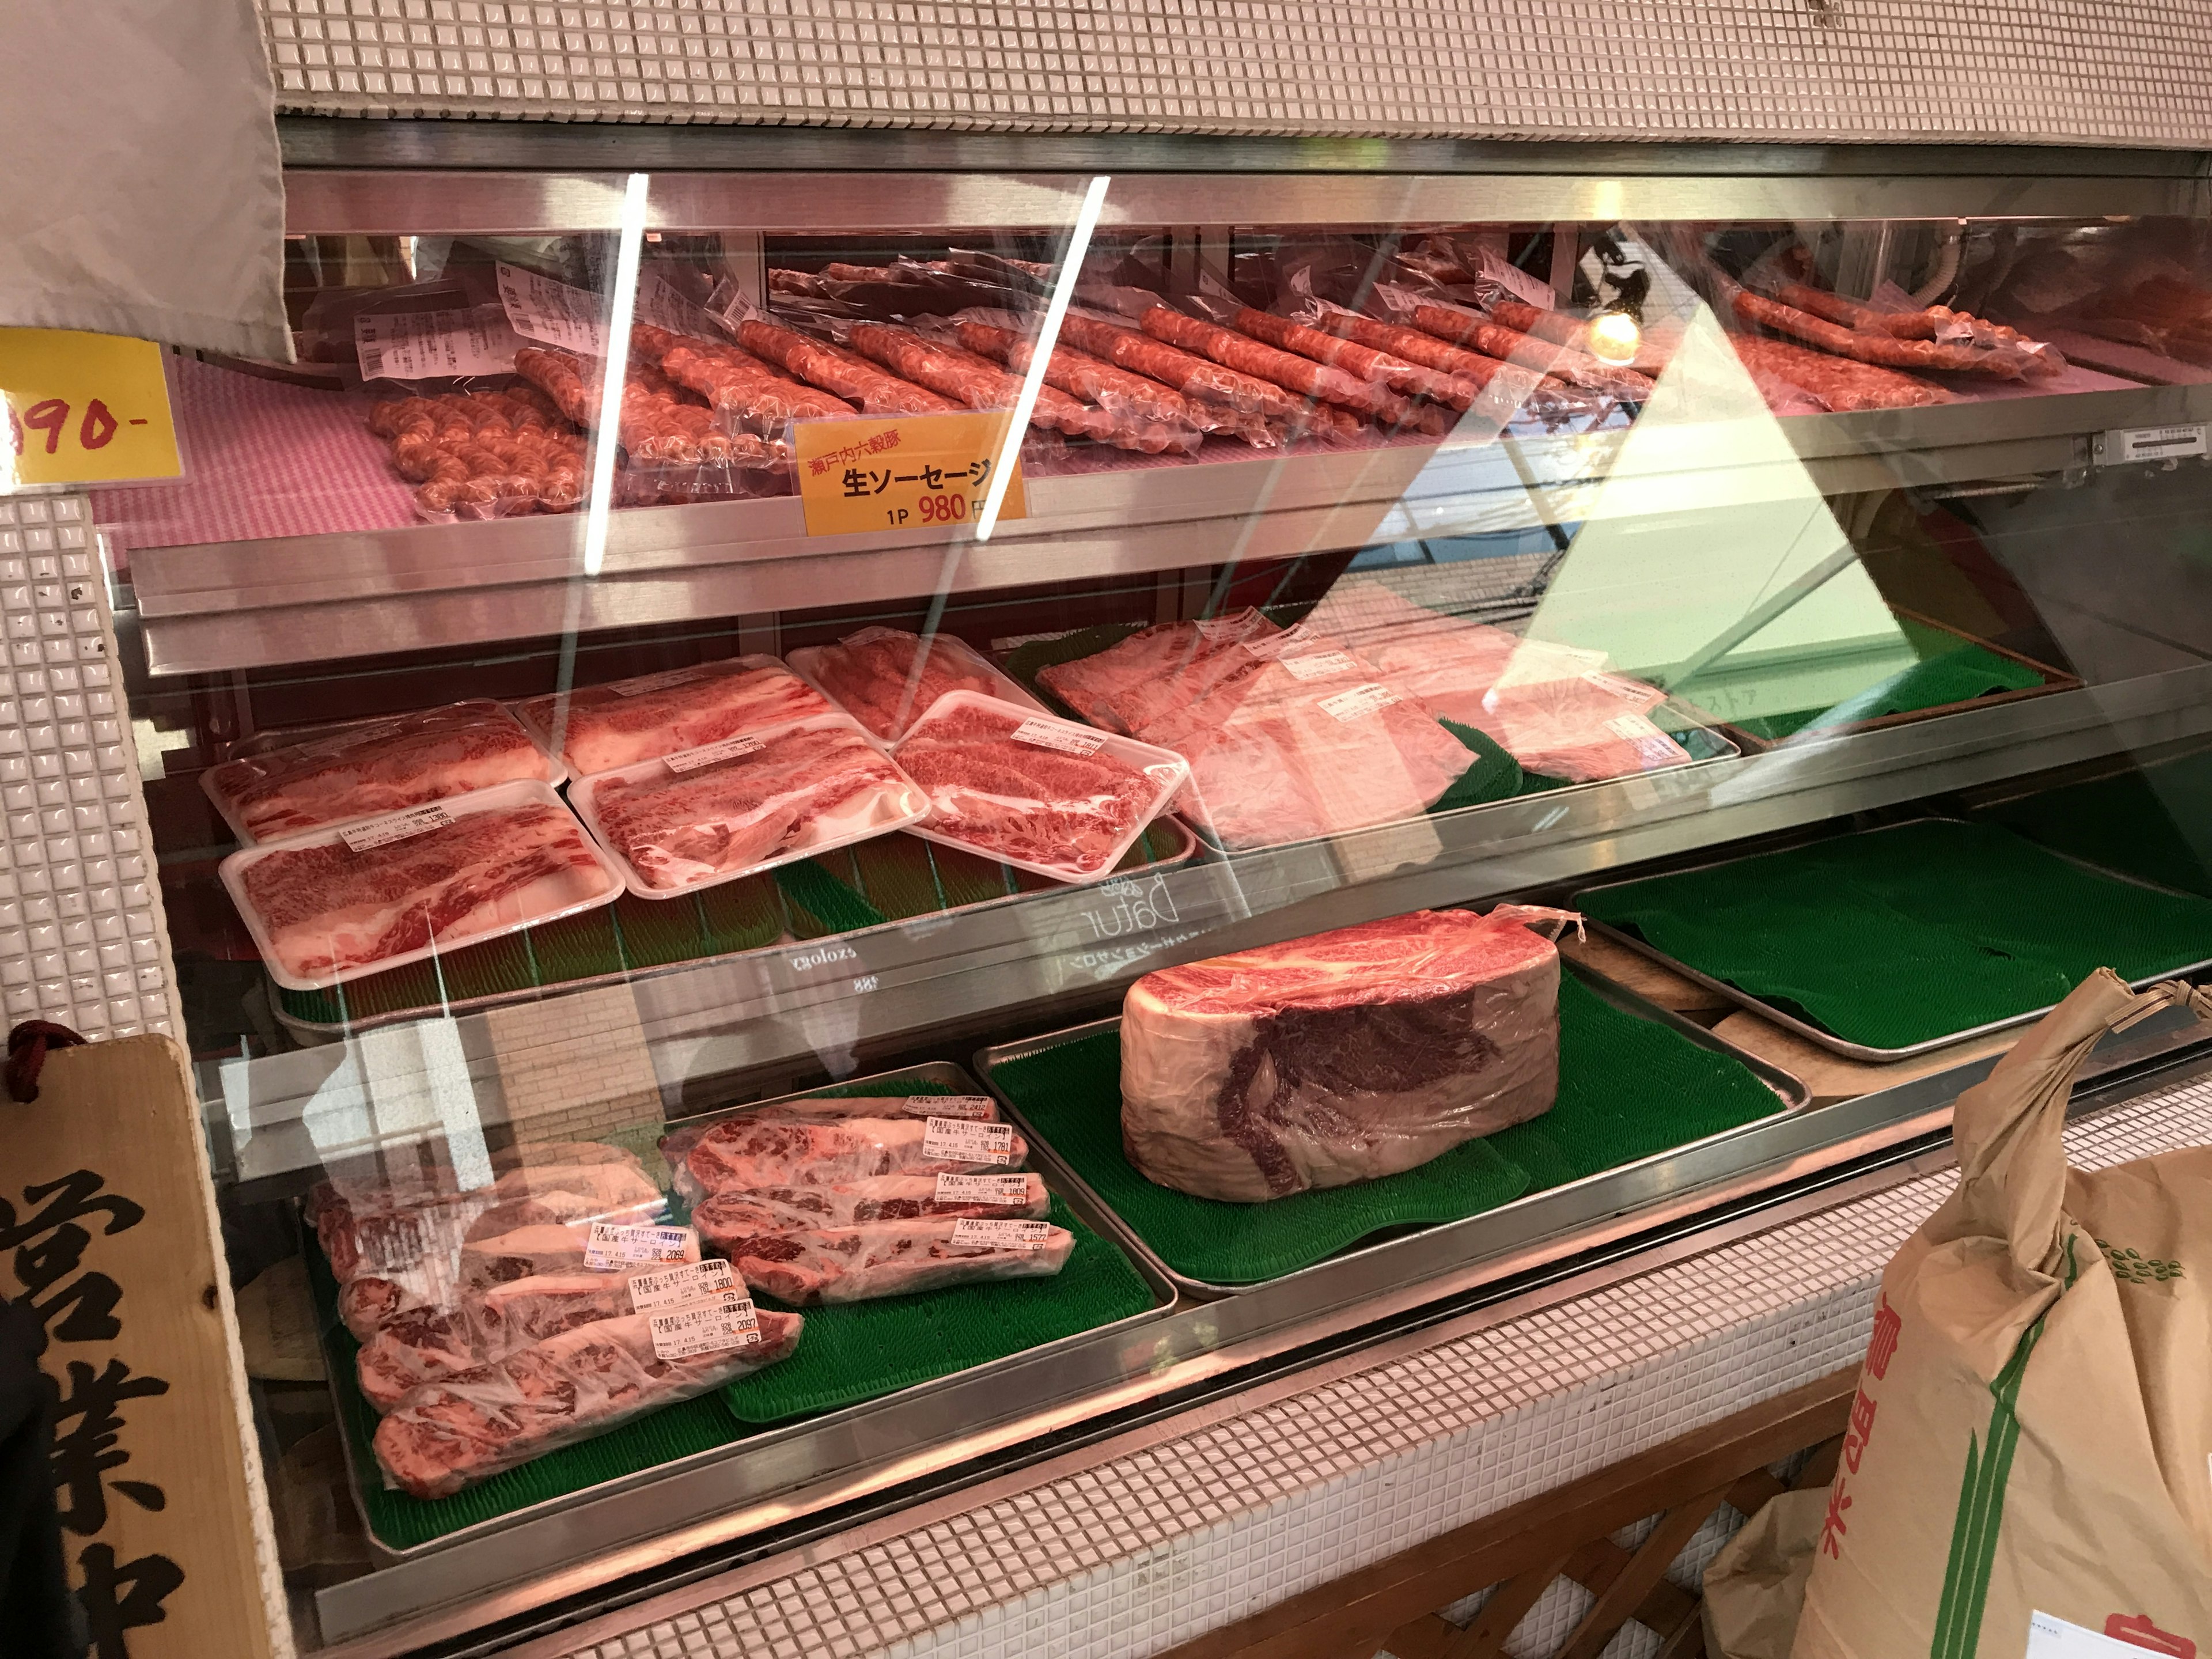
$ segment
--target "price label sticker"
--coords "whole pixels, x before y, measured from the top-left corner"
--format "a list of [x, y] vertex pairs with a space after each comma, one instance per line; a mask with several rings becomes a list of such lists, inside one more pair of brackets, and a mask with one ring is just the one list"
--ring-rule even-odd
[[1688, 757], [1674, 741], [1642, 714], [1632, 714], [1617, 717], [1605, 722], [1605, 730], [1634, 745], [1644, 765], [1655, 768], [1676, 763]]
[[927, 1161], [948, 1161], [1006, 1165], [1012, 1162], [1012, 1149], [1014, 1132], [1011, 1125], [933, 1115], [926, 1120], [921, 1156]]
[[1071, 754], [1087, 756], [1097, 752], [1105, 744], [1105, 734], [1080, 732], [1049, 720], [1034, 718], [1024, 720], [1011, 735], [1014, 741], [1032, 746], [1054, 750]]
[[750, 1298], [732, 1290], [708, 1300], [648, 1316], [656, 1356], [662, 1360], [681, 1360], [757, 1345], [762, 1340], [757, 1311]]
[[693, 1233], [686, 1227], [628, 1224], [596, 1221], [592, 1224], [585, 1250], [586, 1267], [593, 1271], [612, 1271], [639, 1262], [684, 1261], [696, 1253]]
[[1380, 683], [1368, 683], [1318, 700], [1318, 707], [1339, 721], [1350, 721], [1399, 702], [1401, 698]]
[[1481, 250], [1480, 260], [1481, 276], [1528, 304], [1541, 310], [1553, 309], [1557, 301], [1551, 285], [1525, 272], [1486, 247]]
[[994, 1121], [998, 1115], [995, 1104], [990, 1097], [968, 1096], [928, 1096], [917, 1097], [926, 1101], [929, 1115], [977, 1121]]
[[744, 1286], [738, 1280], [729, 1261], [717, 1257], [630, 1274], [627, 1282], [634, 1311], [643, 1313], [677, 1307], [728, 1291], [744, 1292]]
[[525, 343], [510, 325], [501, 307], [488, 306], [471, 309], [357, 315], [355, 323], [357, 358], [364, 380], [436, 379], [513, 372], [514, 354]]
[[599, 296], [521, 268], [502, 263], [496, 264], [496, 280], [501, 302], [510, 326], [519, 336], [586, 356], [605, 356], [608, 304]]
[[361, 854], [451, 825], [455, 821], [449, 811], [441, 805], [431, 804], [340, 827], [337, 832], [351, 851]]
[[[804, 421], [793, 426], [794, 461], [809, 536], [887, 531], [931, 532], [973, 526], [982, 508], [1006, 447], [1008, 412], [908, 416], [891, 419]], [[1000, 509], [1001, 520], [1026, 517], [1025, 492], [1017, 455]]]
[[1358, 672], [1360, 665], [1349, 653], [1335, 651], [1281, 659], [1281, 665], [1297, 679], [1306, 681]]
[[1656, 689], [1631, 679], [1592, 670], [1583, 674], [1582, 678], [1593, 687], [1625, 702], [1647, 707], [1661, 699]]
[[761, 738], [740, 736], [666, 757], [665, 764], [672, 773], [682, 775], [704, 769], [763, 749], [765, 745]]
[[672, 670], [609, 684], [605, 689], [618, 697], [629, 698], [643, 696], [690, 684], [705, 677], [708, 671], [702, 666]]
[[1044, 1248], [1052, 1242], [1053, 1226], [1048, 1221], [964, 1218], [955, 1222], [950, 1241], [953, 1245], [1006, 1249], [1033, 1250]]
[[1027, 1203], [1030, 1199], [1030, 1176], [1018, 1174], [999, 1175], [947, 1174], [936, 1176], [935, 1201], [941, 1204], [969, 1203], [1012, 1206]]
[[160, 347], [151, 342], [71, 331], [0, 327], [0, 495], [13, 488], [180, 477], [182, 469]]

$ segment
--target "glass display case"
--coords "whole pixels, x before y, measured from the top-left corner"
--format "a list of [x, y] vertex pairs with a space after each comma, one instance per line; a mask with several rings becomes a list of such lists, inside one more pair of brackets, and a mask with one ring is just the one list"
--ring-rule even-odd
[[2203, 529], [2212, 475], [2212, 249], [2191, 158], [1889, 152], [1534, 159], [1485, 171], [1376, 144], [1271, 171], [1161, 167], [1103, 141], [1061, 171], [981, 172], [888, 149], [880, 171], [487, 170], [450, 134], [408, 166], [295, 165], [287, 177], [295, 365], [167, 356], [183, 478], [93, 491], [176, 981], [246, 1318], [307, 1325], [313, 1340], [255, 1387], [279, 1517], [303, 1643], [392, 1652], [630, 1596], [1187, 1400], [1847, 1180], [1941, 1135], [1961, 1066], [2100, 963], [2144, 981], [2212, 962], [2212, 887], [2197, 807], [2212, 784], [2212, 627]]

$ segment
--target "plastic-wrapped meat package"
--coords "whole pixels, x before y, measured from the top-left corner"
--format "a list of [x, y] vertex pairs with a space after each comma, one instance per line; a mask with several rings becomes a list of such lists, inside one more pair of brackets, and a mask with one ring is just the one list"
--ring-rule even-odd
[[408, 1390], [475, 1367], [579, 1326], [634, 1314], [629, 1273], [581, 1272], [527, 1277], [498, 1284], [449, 1306], [412, 1309], [384, 1323], [362, 1346], [356, 1358], [356, 1374], [364, 1396], [379, 1413], [391, 1411]]
[[[1114, 413], [1158, 424], [1170, 430], [1213, 431], [1231, 424], [1200, 399], [1188, 398], [1158, 380], [1130, 371], [1066, 343], [1057, 343], [1046, 370], [1049, 382]], [[1014, 313], [982, 310], [962, 313], [951, 323], [955, 337], [965, 348], [1026, 373], [1032, 358], [1030, 325]]]
[[[907, 1097], [867, 1095], [806, 1097], [744, 1108], [740, 1115], [752, 1122], [835, 1122], [854, 1118], [921, 1119], [939, 1115], [983, 1121], [1000, 1121], [996, 1103], [988, 1097], [952, 1097], [932, 1094]], [[724, 1119], [716, 1118], [672, 1126], [658, 1142], [663, 1158], [672, 1169], [681, 1167], [696, 1142]]]
[[1133, 1164], [1154, 1182], [1209, 1199], [1250, 1203], [1402, 1172], [1466, 1142], [1544, 1113], [1555, 1101], [1559, 1066], [1558, 951], [1530, 925], [1570, 920], [1561, 912], [1504, 905], [1488, 915], [1421, 911], [1146, 974], [1127, 994], [1121, 1027], [1123, 1140]]
[[1017, 1170], [1026, 1161], [1028, 1147], [1021, 1134], [1006, 1127], [994, 1138], [1000, 1150], [983, 1156], [963, 1145], [948, 1151], [933, 1141], [925, 1119], [849, 1119], [834, 1121], [754, 1121], [748, 1114], [718, 1123], [692, 1146], [678, 1176], [678, 1189], [692, 1200], [731, 1188], [754, 1190], [811, 1186], [840, 1186], [883, 1176], [999, 1172]]
[[626, 867], [630, 890], [642, 897], [664, 898], [908, 825], [919, 818], [926, 804], [911, 781], [843, 716], [832, 714], [587, 778], [574, 789], [577, 810]]
[[[481, 1291], [494, 1286], [533, 1277], [585, 1272], [591, 1229], [588, 1221], [523, 1224], [502, 1232], [476, 1237], [461, 1245], [457, 1282], [464, 1291]], [[622, 1224], [640, 1224], [653, 1218], [647, 1213], [626, 1213], [607, 1218]], [[694, 1261], [699, 1258], [696, 1238], [676, 1260]]]
[[979, 1230], [951, 1218], [879, 1222], [849, 1227], [734, 1233], [727, 1237], [724, 1251], [749, 1286], [789, 1305], [806, 1307], [856, 1302], [974, 1283], [1057, 1275], [1074, 1246], [1070, 1231], [1038, 1220], [994, 1223], [999, 1237], [971, 1237]]
[[672, 380], [707, 399], [716, 411], [758, 432], [775, 431], [793, 419], [837, 418], [854, 415], [854, 408], [842, 399], [787, 377], [748, 353], [728, 345], [690, 338], [642, 325], [633, 325], [633, 343]]
[[286, 989], [312, 989], [425, 958], [438, 950], [502, 934], [614, 900], [623, 880], [547, 785], [523, 781], [416, 808], [444, 818], [402, 838], [352, 847], [344, 826], [229, 854], [219, 870], [272, 975]]
[[870, 416], [956, 412], [963, 406], [836, 345], [815, 339], [763, 318], [752, 316], [738, 323], [739, 344], [799, 379], [848, 399]]
[[427, 520], [478, 519], [571, 510], [581, 501], [585, 466], [582, 441], [537, 387], [520, 383], [507, 390], [386, 398], [374, 405], [368, 421], [371, 432], [392, 443], [394, 466], [403, 477], [417, 485], [414, 502]]
[[[845, 325], [845, 337], [854, 349], [901, 374], [978, 411], [1012, 410], [1022, 392], [1022, 381], [988, 359], [942, 340], [926, 338], [909, 328], [872, 323]], [[1040, 385], [1032, 409], [1031, 425], [1076, 436], [1109, 438], [1115, 426], [1111, 416], [1048, 385]]]
[[380, 1462], [394, 1483], [420, 1499], [443, 1498], [565, 1444], [601, 1433], [647, 1411], [705, 1394], [738, 1376], [781, 1360], [796, 1349], [804, 1322], [798, 1316], [763, 1310], [757, 1315], [757, 1340], [744, 1346], [683, 1358], [663, 1359], [656, 1352], [650, 1316], [636, 1315], [585, 1325], [514, 1352], [502, 1359], [409, 1392], [378, 1426], [373, 1443]]
[[963, 690], [1034, 706], [1030, 698], [963, 641], [942, 633], [930, 635], [925, 650], [923, 637], [902, 629], [872, 625], [846, 636], [832, 646], [798, 649], [789, 654], [792, 663], [879, 739], [895, 741], [945, 693]]
[[1442, 796], [1474, 762], [1468, 750], [1441, 726], [1421, 699], [1341, 641], [1310, 626], [1278, 631], [1255, 611], [1212, 620], [1156, 626], [1092, 657], [1046, 670], [1040, 678], [1094, 721], [1185, 755], [1191, 765], [1191, 787], [1177, 803], [1226, 847], [1241, 849], [1339, 833], [1417, 816]]
[[892, 1175], [826, 1186], [788, 1186], [755, 1189], [731, 1188], [714, 1194], [693, 1209], [691, 1219], [705, 1246], [727, 1255], [727, 1242], [763, 1233], [846, 1228], [889, 1222], [963, 1218], [1042, 1219], [1048, 1212], [1050, 1198], [1041, 1176], [1030, 1172], [985, 1178], [1005, 1181], [1009, 1194], [1018, 1186], [1018, 1197], [939, 1198], [936, 1176]]
[[1504, 629], [1443, 615], [1407, 601], [1378, 581], [1340, 581], [1307, 618], [1307, 625], [1346, 640], [1393, 684], [1418, 694], [1438, 715], [1485, 732], [1529, 770], [1578, 783], [1685, 763], [1691, 755], [1648, 719], [1665, 694], [1644, 682], [1607, 672], [1604, 654], [1516, 636]]
[[1249, 608], [1202, 623], [1164, 623], [1143, 629], [1104, 651], [1042, 669], [1037, 678], [1057, 696], [1092, 724], [1133, 736], [1156, 708], [1170, 708], [1197, 700], [1223, 676], [1242, 672], [1251, 659], [1236, 647], [1280, 632], [1258, 610]]
[[830, 703], [773, 657], [752, 655], [576, 689], [568, 694], [538, 697], [515, 706], [518, 715], [551, 749], [556, 730], [561, 733], [559, 753], [578, 775], [592, 775], [831, 712]]
[[1161, 306], [1147, 311], [1138, 321], [1145, 332], [1165, 343], [1211, 358], [1218, 363], [1322, 402], [1336, 404], [1392, 428], [1418, 430], [1435, 437], [1448, 434], [1452, 422], [1441, 411], [1413, 404], [1383, 386], [1254, 338], [1237, 331]]
[[929, 816], [914, 832], [1061, 880], [1086, 881], [1109, 874], [1139, 835], [1187, 780], [1189, 770], [1181, 756], [1158, 746], [1096, 732], [969, 692], [955, 692], [940, 700], [908, 732], [896, 751], [902, 765], [928, 797]]
[[264, 749], [212, 767], [201, 774], [201, 787], [244, 843], [249, 844], [343, 822], [379, 816], [520, 779], [559, 783], [565, 775], [500, 703], [476, 699], [342, 728], [284, 747]]

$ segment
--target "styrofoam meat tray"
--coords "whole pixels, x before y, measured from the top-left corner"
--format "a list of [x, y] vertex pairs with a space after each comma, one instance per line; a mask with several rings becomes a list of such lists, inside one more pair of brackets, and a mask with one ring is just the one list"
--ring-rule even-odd
[[[223, 859], [218, 872], [273, 980], [287, 989], [310, 992], [427, 959], [444, 951], [475, 944], [613, 902], [624, 884], [622, 868], [585, 833], [550, 783], [519, 780], [430, 804], [454, 820], [536, 803], [552, 806], [569, 820], [577, 845], [591, 860], [586, 871], [570, 869], [558, 877], [542, 878], [499, 899], [485, 922], [464, 932], [449, 929], [428, 945], [338, 969], [318, 978], [301, 977], [286, 967], [274, 945], [265, 918], [247, 895], [246, 872], [272, 857], [307, 848], [343, 845], [347, 833], [384, 821], [373, 819], [332, 825], [246, 848]], [[388, 815], [395, 820], [410, 813]]]
[[641, 898], [663, 901], [715, 886], [899, 830], [919, 830], [927, 808], [927, 794], [890, 763], [896, 780], [807, 822], [799, 839], [767, 859], [672, 886], [654, 886], [635, 868], [604, 829], [599, 809], [599, 793], [611, 783], [653, 779], [692, 771], [703, 777], [726, 761], [708, 757], [727, 747], [732, 760], [799, 732], [832, 729], [851, 733], [885, 759], [863, 728], [844, 714], [828, 714], [788, 723], [756, 733], [578, 780], [570, 788], [570, 803], [620, 873], [629, 891]]

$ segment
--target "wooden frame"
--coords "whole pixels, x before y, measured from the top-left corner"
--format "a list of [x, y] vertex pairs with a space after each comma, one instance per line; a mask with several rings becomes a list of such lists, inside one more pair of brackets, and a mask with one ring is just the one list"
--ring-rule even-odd
[[[1796, 1486], [1823, 1486], [1831, 1477], [1859, 1371], [1853, 1365], [1170, 1650], [1161, 1659], [1370, 1659], [1385, 1650], [1395, 1659], [1495, 1659], [1512, 1630], [1557, 1577], [1568, 1577], [1596, 1596], [1554, 1659], [1594, 1659], [1632, 1618], [1661, 1635], [1661, 1659], [1692, 1659], [1705, 1652], [1699, 1599], [1666, 1581], [1665, 1569], [1723, 1502], [1748, 1515], [1787, 1488], [1768, 1468], [1809, 1445], [1819, 1448]], [[1474, 1622], [1462, 1630], [1434, 1612], [1492, 1584], [1498, 1587]], [[1608, 1534], [1656, 1513], [1658, 1525], [1634, 1551], [1614, 1544]]]

